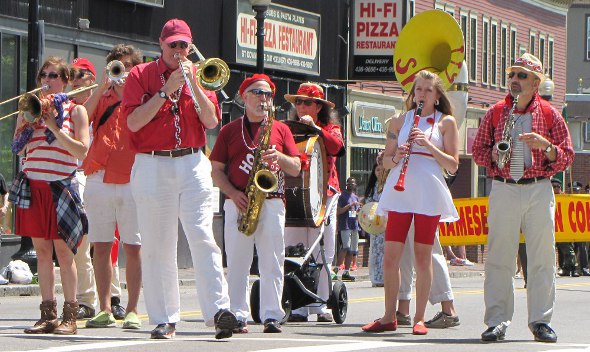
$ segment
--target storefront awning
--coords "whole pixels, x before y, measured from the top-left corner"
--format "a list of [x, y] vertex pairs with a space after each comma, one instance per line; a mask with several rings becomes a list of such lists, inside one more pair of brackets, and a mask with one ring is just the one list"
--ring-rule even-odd
[[567, 119], [577, 119], [590, 120], [590, 94], [566, 94], [566, 101], [567, 105], [565, 114]]

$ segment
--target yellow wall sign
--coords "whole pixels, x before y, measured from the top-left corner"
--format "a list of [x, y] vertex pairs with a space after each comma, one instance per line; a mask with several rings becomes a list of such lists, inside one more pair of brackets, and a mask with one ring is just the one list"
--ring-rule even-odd
[[[442, 246], [455, 245], [474, 245], [487, 243], [488, 227], [487, 219], [488, 209], [488, 197], [470, 198], [455, 199], [454, 203], [461, 219], [452, 223], [440, 223], [439, 228], [440, 241]], [[590, 195], [571, 195], [556, 195], [555, 232], [556, 242], [590, 242]]]

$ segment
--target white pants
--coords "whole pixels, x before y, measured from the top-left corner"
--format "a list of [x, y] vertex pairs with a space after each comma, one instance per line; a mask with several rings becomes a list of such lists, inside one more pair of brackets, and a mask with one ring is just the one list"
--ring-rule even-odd
[[484, 323], [490, 327], [503, 323], [510, 324], [514, 311], [514, 275], [516, 263], [515, 258], [518, 250], [520, 230], [525, 235], [527, 255], [527, 302], [529, 328], [535, 323], [550, 323], [555, 301], [555, 275], [554, 222], [555, 200], [550, 181], [546, 179], [536, 183], [525, 185], [507, 184], [497, 181], [492, 181], [492, 188], [489, 198], [489, 216], [488, 255], [485, 267], [484, 296], [486, 309]]
[[[329, 222], [324, 228], [324, 251], [328, 269], [331, 273], [332, 264], [335, 256], [336, 240], [337, 218], [337, 206], [339, 194], [327, 198], [327, 205], [333, 204], [328, 215], [325, 216], [329, 218]], [[308, 249], [315, 241], [319, 235], [320, 228], [309, 228], [289, 227], [285, 229], [285, 240], [288, 245], [295, 245], [300, 242], [304, 244]], [[325, 269], [322, 268], [318, 285], [318, 290], [317, 295], [324, 300], [328, 300], [331, 290], [328, 286], [328, 277]], [[293, 314], [303, 315], [306, 316], [310, 314], [320, 314], [329, 312], [325, 304], [321, 305], [315, 304], [309, 307], [303, 307], [293, 311]], [[319, 245], [313, 253], [314, 257], [318, 263], [324, 263], [319, 252]]]
[[136, 202], [139, 228], [142, 238], [142, 251], [143, 291], [147, 310], [151, 324], [174, 323], [180, 321], [180, 299], [178, 283], [177, 251], [178, 233], [178, 221], [180, 220], [190, 248], [194, 268], [200, 306], [207, 326], [212, 326], [214, 316], [219, 309], [229, 308], [229, 300], [226, 282], [223, 273], [221, 252], [215, 241], [212, 229], [213, 213], [213, 187], [211, 175], [211, 163], [201, 151], [197, 153], [175, 158], [137, 153], [132, 171], [131, 178], [132, 192]]
[[[432, 259], [433, 275], [432, 284], [429, 296], [429, 300], [432, 305], [445, 301], [450, 301], [454, 300], [447, 264], [439, 240], [437, 229], [432, 249]], [[414, 249], [414, 225], [412, 221], [404, 247], [400, 264], [400, 272], [401, 280], [400, 289], [398, 295], [398, 300], [411, 300], [412, 290], [412, 285], [414, 274], [413, 269], [415, 264]]]
[[261, 209], [257, 228], [251, 236], [247, 236], [238, 230], [237, 225], [239, 212], [232, 200], [227, 199], [224, 206], [225, 214], [225, 249], [227, 256], [227, 276], [231, 306], [231, 309], [240, 321], [247, 321], [250, 311], [248, 301], [248, 278], [253, 256], [253, 249], [255, 244], [258, 257], [258, 266], [260, 277], [260, 317], [263, 322], [268, 319], [281, 320], [285, 314], [282, 308], [281, 303], [284, 281], [284, 261], [285, 257], [284, 242], [285, 207], [282, 199], [269, 199], [265, 200]]
[[[98, 301], [96, 290], [95, 279], [91, 256], [90, 255], [90, 243], [87, 235], [83, 236], [83, 237], [77, 252], [74, 258], [78, 277], [77, 284], [76, 298], [78, 303], [94, 309], [97, 307]], [[86, 177], [83, 172], [78, 170], [76, 173], [76, 179], [78, 180], [79, 188], [78, 190], [83, 203], [86, 185]]]
[[141, 244], [141, 237], [138, 229], [136, 204], [132, 195], [130, 184], [111, 184], [103, 182], [104, 171], [99, 171], [87, 177], [86, 188], [86, 200], [85, 204], [89, 221], [89, 237], [91, 242], [114, 242], [115, 230], [118, 227], [121, 243], [140, 246]]

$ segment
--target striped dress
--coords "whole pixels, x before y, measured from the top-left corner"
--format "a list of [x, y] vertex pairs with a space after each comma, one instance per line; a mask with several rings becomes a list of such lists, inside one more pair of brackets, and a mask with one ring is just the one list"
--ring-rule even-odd
[[[51, 144], [47, 144], [45, 132], [46, 128], [45, 124], [39, 124], [35, 129], [32, 137], [25, 147], [26, 153], [26, 157], [23, 163], [23, 170], [29, 179], [36, 180], [41, 180], [50, 182], [64, 179], [71, 175], [77, 168], [77, 159], [66, 150], [57, 139]], [[61, 130], [70, 136], [74, 138], [74, 124], [71, 118], [70, 113], [75, 104], [71, 102], [64, 103], [64, 122]]]

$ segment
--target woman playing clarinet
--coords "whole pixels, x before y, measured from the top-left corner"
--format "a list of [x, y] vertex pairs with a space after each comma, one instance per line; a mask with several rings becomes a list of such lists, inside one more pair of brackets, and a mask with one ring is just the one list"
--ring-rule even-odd
[[459, 135], [455, 118], [452, 115], [452, 106], [445, 92], [441, 79], [436, 75], [427, 71], [421, 71], [417, 74], [408, 97], [405, 102], [406, 113], [392, 119], [388, 129], [383, 161], [384, 167], [390, 171], [382, 193], [377, 211], [381, 214], [388, 213], [388, 221], [385, 234], [384, 263], [385, 314], [380, 318], [362, 327], [365, 332], [395, 331], [397, 327], [396, 312], [396, 301], [400, 285], [400, 261], [410, 225], [413, 219], [415, 226], [414, 246], [416, 279], [416, 310], [413, 320], [413, 335], [425, 335], [429, 331], [424, 324], [424, 317], [432, 280], [432, 249], [438, 223], [456, 221], [458, 217], [450, 192], [444, 180], [443, 169], [450, 173], [456, 173], [459, 164], [458, 139]]

